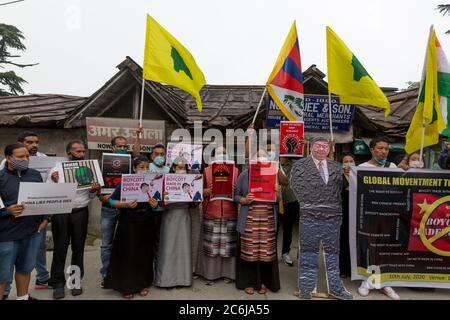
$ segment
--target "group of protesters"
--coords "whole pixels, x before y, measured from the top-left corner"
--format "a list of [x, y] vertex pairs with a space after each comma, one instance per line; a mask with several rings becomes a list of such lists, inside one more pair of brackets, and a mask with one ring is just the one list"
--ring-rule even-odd
[[[276, 145], [269, 142], [266, 148], [258, 148], [255, 153], [248, 156], [261, 162], [279, 160], [277, 193], [279, 197], [275, 203], [255, 201], [255, 195], [249, 191], [249, 175], [248, 164], [234, 168], [234, 201], [212, 200], [212, 169], [207, 166], [203, 171], [203, 203], [166, 203], [162, 200], [150, 198], [148, 202], [121, 202], [121, 185], [110, 194], [102, 194], [100, 185], [94, 185], [89, 189], [77, 190], [72, 212], [68, 214], [20, 217], [25, 207], [18, 200], [20, 182], [43, 182], [39, 172], [29, 167], [29, 156], [46, 156], [39, 152], [39, 136], [31, 131], [19, 135], [16, 143], [8, 145], [4, 151], [5, 158], [0, 171], [0, 195], [5, 207], [0, 212], [0, 295], [7, 300], [15, 279], [18, 301], [35, 299], [29, 294], [30, 274], [36, 269], [35, 289], [52, 288], [54, 299], [64, 299], [66, 284], [65, 264], [69, 245], [72, 253], [70, 265], [79, 267], [81, 279], [84, 275], [84, 251], [88, 228], [90, 202], [97, 197], [101, 202], [101, 288], [117, 290], [125, 299], [133, 299], [135, 295], [148, 296], [151, 285], [163, 288], [190, 287], [195, 277], [203, 277], [209, 286], [221, 279], [249, 295], [280, 291], [278, 258], [287, 266], [295, 265], [290, 256], [294, 223], [299, 220], [298, 279], [298, 296], [303, 299], [311, 299], [317, 291], [318, 261], [320, 246], [323, 246], [329, 295], [342, 300], [354, 299], [352, 295], [345, 287], [342, 279], [351, 276], [349, 244], [349, 169], [357, 164], [352, 154], [345, 154], [340, 163], [329, 159], [333, 144], [321, 136], [310, 140], [311, 155], [300, 159], [284, 157], [278, 159]], [[137, 141], [133, 148], [132, 173], [184, 174], [193, 172], [184, 157], [176, 158], [170, 167], [166, 166], [166, 148], [161, 143], [153, 146], [151, 156], [141, 155]], [[388, 161], [389, 140], [380, 136], [372, 140], [370, 147], [372, 159], [360, 165], [365, 167], [394, 168], [395, 164]], [[77, 140], [67, 143], [66, 154], [68, 161], [85, 160], [86, 148], [82, 141]], [[50, 221], [54, 246], [50, 272], [46, 263], [46, 229]], [[424, 162], [418, 153], [403, 158], [401, 168], [424, 168]], [[111, 140], [112, 153], [127, 154], [128, 142], [126, 138], [119, 136]], [[226, 148], [219, 146], [213, 152], [214, 161], [231, 160]], [[190, 216], [193, 209], [201, 212], [199, 235], [194, 234], [196, 221]], [[357, 292], [362, 296], [368, 296], [372, 287], [369, 282], [363, 281]], [[49, 174], [46, 183], [61, 183], [56, 167]], [[391, 299], [399, 299], [398, 294], [389, 286], [380, 290]], [[283, 228], [282, 253], [278, 255], [277, 242], [279, 226]], [[447, 168], [448, 146], [444, 146], [440, 160], [443, 168]], [[83, 293], [82, 286], [71, 286], [71, 294], [76, 297]], [[199, 237], [198, 245], [193, 239]]]

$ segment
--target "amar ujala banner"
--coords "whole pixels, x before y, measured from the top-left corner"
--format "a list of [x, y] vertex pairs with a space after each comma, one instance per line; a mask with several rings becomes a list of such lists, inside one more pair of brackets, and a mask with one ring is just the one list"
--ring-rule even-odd
[[76, 183], [78, 189], [86, 189], [90, 188], [94, 185], [99, 184], [100, 186], [104, 186], [104, 183], [98, 160], [81, 160], [77, 161], [65, 161], [57, 165], [58, 170], [60, 179], [64, 183]]
[[124, 174], [130, 174], [131, 170], [131, 155], [127, 154], [119, 154], [103, 153], [102, 158], [102, 174], [104, 181], [105, 185], [102, 189], [102, 193], [108, 194], [114, 192], [115, 188], [119, 185]]
[[378, 288], [386, 286], [450, 288], [450, 171], [411, 170], [406, 172], [400, 169], [352, 168], [350, 190], [350, 242], [352, 269], [352, 280], [368, 280]]
[[159, 201], [162, 201], [164, 175], [160, 174], [152, 174], [130, 174], [122, 176], [121, 193], [121, 202], [130, 202], [135, 200], [138, 202], [148, 202], [152, 198]]
[[249, 178], [249, 193], [253, 194], [255, 198], [255, 201], [270, 202], [276, 202], [277, 198], [277, 194], [276, 190], [278, 169], [278, 162], [272, 161], [262, 162], [254, 161], [250, 161]]
[[202, 145], [194, 145], [179, 143], [168, 143], [167, 147], [166, 158], [166, 164], [169, 168], [171, 166], [175, 159], [181, 157], [185, 159], [187, 163], [190, 170], [200, 170], [202, 162]]
[[202, 202], [203, 198], [203, 176], [195, 174], [164, 174], [164, 201], [169, 203], [178, 202]]
[[211, 201], [218, 200], [234, 201], [233, 192], [235, 182], [234, 179], [234, 161], [226, 161], [222, 162], [212, 162], [211, 166], [212, 174], [212, 186]]
[[303, 146], [304, 126], [303, 122], [288, 122], [283, 121], [280, 125], [280, 157], [303, 157]]

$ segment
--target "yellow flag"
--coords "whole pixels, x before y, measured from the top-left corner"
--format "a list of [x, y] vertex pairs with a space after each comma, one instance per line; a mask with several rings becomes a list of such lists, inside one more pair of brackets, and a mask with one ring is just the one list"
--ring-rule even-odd
[[197, 65], [194, 59], [188, 50], [151, 17], [147, 15], [146, 41], [145, 45], [143, 75], [144, 79], [177, 87], [189, 93], [196, 98], [198, 110], [202, 112], [202, 105], [200, 97], [200, 91], [206, 83], [203, 73]]
[[385, 116], [390, 115], [390, 104], [385, 95], [360, 62], [352, 52], [332, 29], [327, 26], [327, 52], [328, 74], [328, 82], [329, 92], [338, 95], [342, 104], [356, 104], [373, 106], [385, 109]]
[[424, 138], [424, 147], [432, 146], [439, 142], [439, 132], [446, 128], [440, 107], [437, 47], [439, 43], [436, 37], [434, 29], [432, 28], [427, 46], [426, 57], [421, 83], [420, 91], [417, 108], [406, 137], [406, 142], [405, 151], [409, 154], [418, 151], [422, 148], [422, 133]]

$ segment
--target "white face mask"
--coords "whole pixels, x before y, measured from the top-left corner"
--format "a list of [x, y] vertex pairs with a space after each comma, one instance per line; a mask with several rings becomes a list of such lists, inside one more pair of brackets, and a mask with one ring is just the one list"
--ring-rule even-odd
[[267, 157], [258, 157], [257, 161], [258, 160], [260, 162], [268, 162], [269, 161]]
[[424, 164], [420, 161], [410, 161], [409, 163], [409, 167], [412, 168], [423, 168], [424, 166]]
[[146, 174], [150, 171], [146, 170], [139, 170], [135, 172], [137, 173], [135, 174]]
[[348, 169], [355, 166], [355, 162], [346, 162], [348, 163], [344, 163], [343, 166], [344, 169]]
[[268, 159], [271, 160], [275, 160], [277, 156], [275, 152], [273, 151], [269, 151], [268, 154]]

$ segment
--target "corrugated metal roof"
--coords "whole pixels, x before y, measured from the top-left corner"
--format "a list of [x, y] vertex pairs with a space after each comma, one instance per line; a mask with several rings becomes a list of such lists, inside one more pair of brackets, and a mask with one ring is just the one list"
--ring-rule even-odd
[[7, 126], [20, 126], [25, 127], [30, 126], [47, 127], [60, 126], [71, 112], [87, 99], [83, 97], [55, 94], [32, 94], [30, 95], [0, 97], [0, 125]]

